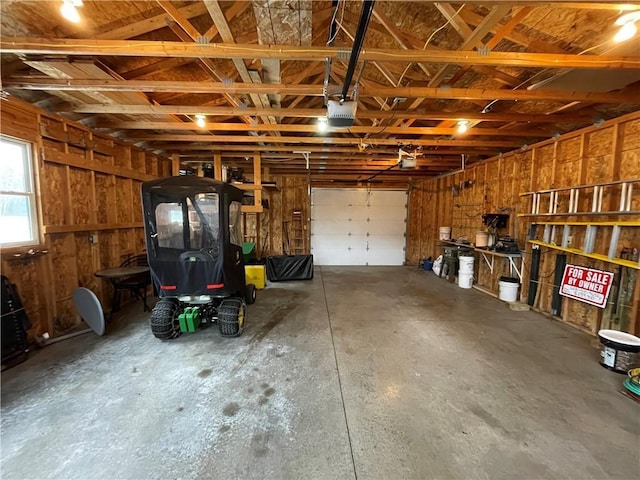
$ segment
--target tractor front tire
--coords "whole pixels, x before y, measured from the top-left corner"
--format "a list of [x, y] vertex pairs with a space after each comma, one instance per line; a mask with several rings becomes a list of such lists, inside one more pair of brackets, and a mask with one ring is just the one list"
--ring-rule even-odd
[[248, 284], [247, 286], [246, 284], [245, 294], [245, 298], [246, 304], [254, 304], [256, 300], [256, 288], [254, 284]]
[[245, 299], [234, 297], [224, 299], [218, 308], [218, 324], [221, 335], [225, 337], [236, 337], [241, 335], [244, 328], [246, 317], [246, 304]]
[[178, 320], [178, 307], [177, 303], [171, 300], [159, 300], [156, 304], [151, 313], [150, 325], [153, 335], [157, 338], [163, 340], [168, 340], [173, 339], [179, 336], [181, 332], [180, 332]]

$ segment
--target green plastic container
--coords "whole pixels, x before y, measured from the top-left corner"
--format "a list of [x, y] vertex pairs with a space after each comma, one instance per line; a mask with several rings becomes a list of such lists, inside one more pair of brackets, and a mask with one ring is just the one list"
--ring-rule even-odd
[[191, 333], [195, 332], [198, 328], [201, 322], [201, 320], [198, 307], [187, 307], [179, 316], [179, 323], [181, 332], [186, 333]]
[[256, 257], [256, 253], [255, 251], [256, 247], [256, 243], [252, 242], [244, 242], [242, 246], [243, 252], [243, 256], [244, 262], [245, 264]]

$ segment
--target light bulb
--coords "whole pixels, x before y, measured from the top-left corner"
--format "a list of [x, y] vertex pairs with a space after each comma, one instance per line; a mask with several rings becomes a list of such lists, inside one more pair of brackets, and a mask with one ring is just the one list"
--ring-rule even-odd
[[460, 134], [467, 132], [468, 128], [468, 121], [464, 120], [460, 120], [459, 122], [458, 120], [457, 129], [458, 133], [462, 133]]
[[200, 128], [205, 128], [206, 124], [205, 115], [202, 115], [200, 114], [195, 116], [196, 118], [196, 125]]
[[620, 43], [630, 39], [637, 33], [637, 28], [634, 22], [628, 22], [622, 26], [614, 36], [614, 42]]
[[80, 16], [77, 10], [74, 2], [69, 0], [64, 0], [60, 8], [60, 11], [63, 17], [69, 21], [75, 23], [80, 23]]
[[324, 132], [326, 131], [328, 126], [327, 121], [328, 120], [324, 117], [319, 117], [321, 118], [318, 118], [317, 128], [319, 132]]

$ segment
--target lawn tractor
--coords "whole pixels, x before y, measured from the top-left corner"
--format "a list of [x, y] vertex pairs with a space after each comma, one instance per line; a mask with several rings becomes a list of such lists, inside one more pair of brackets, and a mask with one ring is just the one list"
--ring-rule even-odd
[[150, 323], [153, 336], [163, 340], [173, 339], [185, 332], [196, 331], [201, 324], [217, 323], [222, 336], [239, 336], [242, 332], [247, 318], [246, 305], [255, 302], [256, 292], [254, 284], [246, 285], [242, 246], [241, 205], [243, 191], [227, 183], [197, 176], [178, 176], [144, 182], [141, 187], [148, 261], [154, 286], [159, 299], [152, 311]]

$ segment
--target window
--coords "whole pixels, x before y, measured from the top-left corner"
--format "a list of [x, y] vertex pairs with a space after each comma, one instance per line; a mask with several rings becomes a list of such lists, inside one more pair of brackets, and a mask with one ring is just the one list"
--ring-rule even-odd
[[39, 243], [39, 237], [31, 151], [31, 144], [12, 138], [0, 134], [0, 245], [4, 247], [27, 246]]
[[183, 215], [182, 204], [178, 202], [172, 203], [161, 203], [156, 208], [156, 222], [158, 245], [160, 247], [179, 249], [184, 250], [183, 223]]
[[[194, 196], [195, 204], [190, 197], [178, 202], [166, 203], [160, 203], [155, 209], [158, 246], [168, 248], [184, 250], [215, 249], [218, 243], [219, 215], [218, 198], [217, 193], [207, 193]], [[189, 234], [188, 239], [189, 245], [185, 245], [184, 233], [188, 228]], [[184, 209], [186, 203], [186, 214]]]
[[241, 210], [241, 206], [240, 202], [234, 202], [236, 201], [230, 203], [229, 208], [229, 219], [230, 239], [230, 243], [241, 246], [242, 244], [242, 230], [241, 223], [242, 217]]

